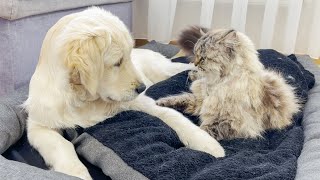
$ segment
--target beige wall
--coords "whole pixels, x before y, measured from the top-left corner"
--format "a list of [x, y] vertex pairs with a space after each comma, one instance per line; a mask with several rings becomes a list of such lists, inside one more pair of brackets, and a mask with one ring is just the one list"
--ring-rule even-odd
[[[172, 39], [175, 39], [181, 29], [188, 25], [199, 24], [200, 20], [201, 0], [178, 0], [172, 34]], [[261, 29], [264, 11], [264, 6], [265, 0], [249, 0], [248, 10], [247, 10], [246, 33], [249, 35], [256, 45], [259, 45], [261, 33]], [[147, 38], [148, 29], [147, 31], [148, 24], [148, 0], [135, 0], [134, 5], [133, 34], [135, 38]], [[304, 0], [297, 38], [296, 49], [297, 53], [302, 52], [300, 53], [306, 52], [306, 46], [304, 45], [309, 38], [308, 33], [308, 27], [310, 26], [313, 9], [312, 0]], [[233, 0], [216, 0], [212, 24], [212, 28], [229, 28], [231, 23], [232, 5]], [[286, 22], [287, 6], [288, 0], [280, 0], [278, 13], [275, 28], [273, 42], [273, 49], [281, 49], [284, 35], [284, 27]]]

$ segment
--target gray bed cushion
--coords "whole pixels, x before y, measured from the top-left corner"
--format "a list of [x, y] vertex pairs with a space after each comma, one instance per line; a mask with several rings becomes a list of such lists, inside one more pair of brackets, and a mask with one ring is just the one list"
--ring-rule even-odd
[[157, 42], [153, 40], [153, 41], [150, 42], [144, 45], [139, 47], [139, 48], [144, 49], [149, 49], [160, 53], [168, 58], [171, 58], [177, 54], [180, 50], [177, 46], [169, 44], [164, 44]]
[[312, 60], [309, 56], [298, 56], [299, 62], [308, 70], [315, 75], [316, 82], [314, 87], [309, 92], [309, 99], [305, 107], [304, 116], [302, 124], [304, 129], [304, 143], [302, 151], [300, 156], [298, 159], [298, 167], [297, 171], [296, 180], [313, 180], [320, 179], [320, 68], [315, 65]]
[[26, 164], [14, 161], [8, 160], [3, 157], [0, 154], [0, 179], [3, 180], [79, 180], [81, 179], [72, 176], [66, 175], [62, 173], [40, 169]]
[[16, 92], [12, 93], [8, 96], [0, 98], [0, 155], [4, 152], [21, 137], [25, 129], [26, 125], [26, 120], [27, 116], [25, 112], [23, 110], [20, 105], [26, 100], [28, 92], [28, 88], [27, 86], [23, 86], [18, 90]]
[[125, 2], [129, 2], [133, 0], [89, 0], [91, 1], [85, 0], [0, 0], [0, 18], [2, 18], [10, 20], [14, 20], [33, 15], [35, 15], [47, 13], [61, 10], [65, 10], [95, 5], [103, 5], [107, 4]]
[[[28, 92], [28, 86], [24, 86], [9, 95], [10, 96], [0, 98], [0, 152], [1, 154], [5, 151], [12, 145], [19, 140], [23, 133], [25, 129], [26, 125], [27, 114], [23, 110], [20, 105], [26, 100]], [[58, 172], [50, 171], [45, 170], [22, 163], [5, 159], [4, 157], [0, 155], [0, 180], [25, 180], [29, 179], [36, 180], [52, 180], [56, 179], [67, 180], [80, 179], [75, 177], [66, 175]]]

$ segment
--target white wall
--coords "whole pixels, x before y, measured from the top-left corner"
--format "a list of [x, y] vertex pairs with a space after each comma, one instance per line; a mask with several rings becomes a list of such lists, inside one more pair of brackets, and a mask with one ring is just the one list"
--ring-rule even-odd
[[[172, 39], [175, 39], [179, 33], [181, 29], [189, 25], [199, 24], [200, 20], [201, 0], [178, 0], [173, 27]], [[254, 42], [259, 49], [259, 42], [260, 44], [261, 29], [265, 5], [265, 0], [249, 0], [249, 4], [247, 10], [246, 33]], [[309, 39], [308, 33], [312, 19], [313, 13], [315, 10], [313, 4], [314, 0], [304, 0], [301, 15], [295, 51], [298, 53], [304, 53], [308, 50], [306, 44]], [[147, 38], [148, 28], [148, 0], [135, 0], [134, 4], [133, 27], [133, 34], [135, 38]], [[230, 28], [233, 0], [216, 0], [213, 17], [212, 28]], [[284, 29], [286, 21], [288, 8], [287, 4], [289, 0], [280, 0], [277, 18], [275, 26], [272, 48], [280, 50], [283, 45]], [[314, 40], [320, 42], [320, 41], [320, 40]]]

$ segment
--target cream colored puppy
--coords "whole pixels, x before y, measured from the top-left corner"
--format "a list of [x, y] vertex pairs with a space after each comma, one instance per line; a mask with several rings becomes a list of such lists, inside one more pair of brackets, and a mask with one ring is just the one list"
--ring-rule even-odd
[[189, 69], [190, 65], [172, 63], [160, 54], [145, 50], [132, 49], [133, 45], [133, 40], [124, 24], [116, 17], [110, 13], [98, 8], [91, 8], [82, 12], [69, 15], [62, 18], [49, 30], [44, 40], [38, 64], [30, 83], [29, 97], [25, 103], [26, 109], [29, 113], [27, 134], [31, 145], [37, 149], [47, 164], [57, 171], [85, 179], [91, 179], [89, 172], [78, 158], [73, 145], [61, 136], [59, 130], [65, 128], [72, 128], [80, 126], [85, 128], [96, 124], [124, 110], [139, 110], [159, 118], [172, 128], [177, 134], [181, 141], [188, 147], [195, 150], [206, 152], [216, 157], [224, 157], [224, 151], [218, 142], [175, 110], [164, 107], [157, 106], [153, 100], [142, 93], [146, 88], [144, 84], [148, 86], [165, 79], [179, 72]]

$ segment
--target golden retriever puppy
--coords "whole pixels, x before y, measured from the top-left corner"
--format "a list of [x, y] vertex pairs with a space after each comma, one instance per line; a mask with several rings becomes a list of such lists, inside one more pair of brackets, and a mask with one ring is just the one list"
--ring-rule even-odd
[[179, 42], [188, 44], [181, 44], [185, 49], [190, 52], [194, 51], [195, 60], [194, 63], [197, 67], [198, 72], [191, 71], [189, 75], [195, 80], [190, 87], [192, 93], [185, 93], [178, 95], [164, 98], [157, 101], [158, 105], [176, 108], [184, 108], [185, 112], [191, 114], [200, 116], [200, 127], [218, 140], [224, 139], [241, 138], [253, 138], [260, 137], [263, 132], [267, 129], [280, 129], [284, 128], [292, 123], [291, 119], [294, 114], [299, 111], [299, 105], [298, 100], [294, 93], [294, 89], [286, 83], [285, 79], [278, 73], [265, 69], [258, 58], [257, 53], [251, 40], [245, 34], [231, 30], [221, 30], [209, 31], [206, 29], [191, 27], [183, 32]]
[[96, 124], [122, 111], [129, 110], [139, 110], [159, 118], [176, 131], [179, 138], [189, 148], [205, 152], [217, 157], [224, 157], [224, 150], [217, 141], [191, 122], [181, 114], [173, 109], [157, 106], [151, 98], [146, 97], [143, 93], [146, 87], [192, 67], [191, 65], [172, 63], [167, 59], [159, 54], [152, 51], [133, 49], [133, 40], [123, 22], [109, 12], [94, 7], [84, 11], [63, 17], [49, 30], [43, 42], [38, 64], [30, 82], [29, 96], [24, 105], [29, 114], [27, 125], [28, 138], [32, 146], [38, 150], [47, 164], [57, 171], [85, 179], [92, 179], [87, 169], [79, 160], [72, 143], [62, 137], [59, 130], [63, 128], [73, 128], [80, 126], [85, 128]]

